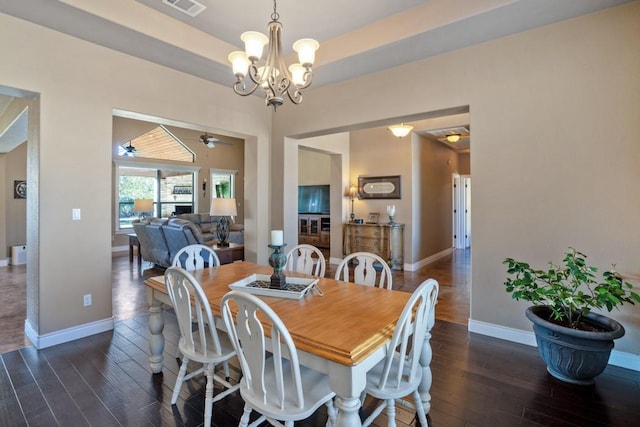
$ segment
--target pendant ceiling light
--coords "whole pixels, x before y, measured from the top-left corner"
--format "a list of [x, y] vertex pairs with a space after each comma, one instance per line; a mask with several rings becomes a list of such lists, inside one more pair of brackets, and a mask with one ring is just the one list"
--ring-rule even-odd
[[388, 128], [393, 134], [395, 136], [399, 138], [402, 138], [409, 134], [413, 128], [413, 126], [407, 125], [403, 123], [402, 124], [389, 126]]
[[[275, 110], [283, 104], [285, 93], [294, 104], [299, 104], [303, 101], [301, 91], [311, 85], [312, 75], [312, 66], [315, 59], [315, 53], [319, 46], [318, 42], [309, 38], [298, 40], [293, 44], [293, 48], [298, 54], [299, 63], [295, 63], [287, 68], [282, 53], [281, 33], [283, 28], [276, 10], [276, 0], [274, 0], [273, 12], [268, 27], [269, 36], [253, 31], [245, 32], [240, 36], [245, 45], [245, 52], [235, 51], [229, 55], [236, 81], [233, 87], [236, 94], [243, 96], [251, 95], [259, 86], [265, 93], [266, 106], [273, 106]], [[264, 64], [258, 64], [261, 58], [264, 46], [268, 43], [268, 53]], [[251, 82], [248, 88], [245, 78], [248, 73]]]
[[459, 141], [461, 137], [461, 135], [459, 134], [451, 134], [446, 136], [447, 141], [451, 143], [455, 143]]

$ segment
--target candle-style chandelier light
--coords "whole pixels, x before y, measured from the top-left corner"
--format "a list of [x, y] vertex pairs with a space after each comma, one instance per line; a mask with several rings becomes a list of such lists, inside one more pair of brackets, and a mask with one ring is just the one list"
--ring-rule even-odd
[[[233, 86], [234, 92], [242, 96], [252, 95], [259, 86], [265, 93], [265, 99], [267, 106], [273, 106], [275, 110], [283, 104], [285, 93], [294, 104], [299, 104], [303, 101], [301, 91], [309, 86], [312, 80], [312, 67], [319, 44], [316, 40], [307, 38], [298, 40], [293, 44], [293, 48], [298, 54], [299, 63], [295, 63], [287, 68], [282, 53], [281, 35], [283, 26], [279, 21], [279, 15], [276, 10], [276, 0], [274, 0], [273, 12], [268, 27], [269, 38], [261, 33], [253, 31], [245, 32], [240, 36], [245, 45], [245, 51], [233, 51], [228, 58], [231, 63], [236, 80]], [[267, 58], [263, 64], [258, 64], [261, 58], [264, 46], [269, 43]], [[248, 73], [250, 80], [250, 87], [247, 86], [245, 78]]]

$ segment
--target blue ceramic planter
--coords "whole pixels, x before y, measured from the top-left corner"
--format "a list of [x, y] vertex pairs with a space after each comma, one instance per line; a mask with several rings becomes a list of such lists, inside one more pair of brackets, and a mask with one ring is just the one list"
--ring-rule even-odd
[[537, 344], [540, 355], [547, 365], [547, 369], [550, 374], [561, 381], [579, 385], [589, 385], [594, 383], [594, 379], [606, 368], [611, 351], [614, 346], [613, 340], [624, 336], [625, 330], [621, 324], [610, 318], [594, 313], [590, 313], [585, 317], [585, 321], [605, 330], [605, 332], [593, 332], [574, 329], [562, 326], [545, 320], [549, 315], [551, 311], [547, 306], [531, 306], [526, 311], [527, 318], [532, 321]]

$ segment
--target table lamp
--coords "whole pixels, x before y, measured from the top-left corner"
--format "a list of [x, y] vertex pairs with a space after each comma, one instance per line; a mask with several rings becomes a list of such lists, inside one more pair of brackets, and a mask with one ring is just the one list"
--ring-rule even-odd
[[354, 222], [355, 217], [354, 212], [354, 198], [359, 197], [359, 196], [356, 185], [351, 184], [346, 194], [350, 199], [351, 201], [351, 207], [350, 222]]
[[153, 199], [135, 199], [133, 209], [134, 213], [139, 213], [139, 220], [143, 220], [145, 217], [144, 213], [153, 212], [154, 208], [153, 203]]
[[230, 222], [229, 217], [236, 216], [237, 214], [236, 202], [234, 198], [213, 198], [211, 204], [210, 215], [219, 216], [219, 220], [216, 229], [219, 241], [217, 246], [229, 246], [228, 238], [229, 236], [229, 228]]

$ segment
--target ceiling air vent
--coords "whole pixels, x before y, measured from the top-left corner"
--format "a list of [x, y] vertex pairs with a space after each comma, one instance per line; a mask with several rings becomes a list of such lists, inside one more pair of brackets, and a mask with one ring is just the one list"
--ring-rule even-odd
[[192, 0], [163, 0], [163, 3], [168, 5], [182, 12], [194, 17], [206, 9], [207, 7], [202, 4]]

